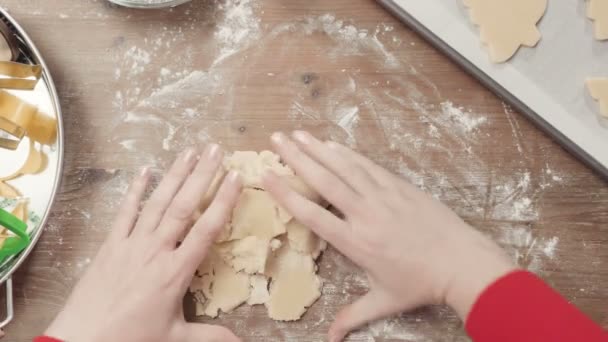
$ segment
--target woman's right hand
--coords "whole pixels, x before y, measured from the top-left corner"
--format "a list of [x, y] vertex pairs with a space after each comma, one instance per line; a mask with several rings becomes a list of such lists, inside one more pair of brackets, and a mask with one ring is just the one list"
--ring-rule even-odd
[[298, 175], [344, 215], [342, 219], [298, 194], [271, 172], [264, 179], [266, 189], [301, 222], [309, 227], [368, 273], [370, 289], [366, 295], [340, 312], [330, 328], [330, 341], [341, 341], [349, 332], [365, 323], [428, 304], [449, 304], [464, 321], [476, 299], [487, 286], [516, 267], [498, 246], [468, 225], [447, 207], [403, 180], [364, 157], [345, 147], [333, 142], [322, 142], [305, 132], [293, 133], [293, 139], [277, 132], [272, 138], [274, 148], [282, 158]]

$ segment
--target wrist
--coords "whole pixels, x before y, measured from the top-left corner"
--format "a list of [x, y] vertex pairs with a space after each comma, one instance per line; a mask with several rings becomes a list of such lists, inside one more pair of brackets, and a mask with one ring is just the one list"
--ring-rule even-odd
[[475, 232], [473, 239], [467, 244], [462, 244], [459, 246], [466, 247], [457, 254], [462, 256], [459, 261], [454, 273], [449, 281], [445, 291], [445, 303], [456, 311], [460, 318], [465, 322], [473, 306], [483, 291], [500, 278], [518, 269], [502, 249], [492, 241], [483, 236], [479, 233]]
[[44, 336], [50, 337], [62, 341], [84, 341], [84, 340], [93, 342], [92, 336], [88, 336], [84, 332], [86, 329], [80, 320], [75, 318], [75, 317], [67, 314], [66, 311], [61, 311], [49, 326], [44, 333]]
[[[53, 321], [48, 328], [44, 331], [44, 336], [48, 337], [62, 341], [69, 341], [73, 340], [73, 336], [70, 335], [69, 331], [69, 327], [66, 327], [62, 322], [61, 312]], [[73, 324], [72, 328], [75, 326]]]

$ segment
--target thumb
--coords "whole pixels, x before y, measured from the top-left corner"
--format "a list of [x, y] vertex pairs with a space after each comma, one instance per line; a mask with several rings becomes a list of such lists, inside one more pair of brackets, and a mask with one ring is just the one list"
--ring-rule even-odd
[[190, 342], [240, 342], [241, 340], [228, 329], [220, 326], [196, 323], [186, 323], [186, 337], [185, 341]]
[[395, 306], [395, 301], [390, 299], [380, 291], [372, 290], [365, 295], [339, 312], [329, 331], [329, 342], [338, 342], [343, 341], [347, 334], [369, 322], [390, 316], [401, 311], [398, 307]]

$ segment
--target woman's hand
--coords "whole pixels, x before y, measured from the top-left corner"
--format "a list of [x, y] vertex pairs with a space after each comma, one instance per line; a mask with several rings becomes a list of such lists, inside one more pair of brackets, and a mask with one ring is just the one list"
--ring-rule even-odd
[[65, 307], [48, 329], [46, 335], [68, 341], [127, 341], [132, 342], [169, 341], [189, 342], [212, 341], [240, 341], [230, 331], [222, 327], [185, 322], [183, 310], [183, 298], [194, 273], [206, 254], [216, 235], [220, 232], [237, 200], [241, 188], [237, 173], [230, 173], [225, 179], [216, 197], [208, 209], [195, 224], [178, 248], [178, 240], [190, 229], [192, 215], [213, 179], [222, 160], [222, 153], [217, 145], [209, 145], [201, 156], [194, 150], [187, 151], [177, 160], [139, 213], [139, 208], [150, 178], [150, 172], [145, 168], [131, 186], [119, 211], [111, 233], [84, 276], [76, 286]]
[[469, 226], [448, 208], [401, 179], [362, 156], [337, 143], [319, 141], [306, 132], [294, 132], [293, 140], [278, 132], [272, 138], [274, 147], [281, 157], [303, 179], [344, 215], [343, 220], [293, 191], [277, 176], [268, 173], [265, 178], [265, 186], [275, 199], [304, 224], [308, 226], [367, 272], [370, 286], [369, 293], [340, 312], [330, 330], [330, 341], [341, 341], [348, 332], [368, 322], [424, 305], [446, 303], [454, 308], [463, 320], [482, 291], [495, 280], [516, 268], [499, 247]]

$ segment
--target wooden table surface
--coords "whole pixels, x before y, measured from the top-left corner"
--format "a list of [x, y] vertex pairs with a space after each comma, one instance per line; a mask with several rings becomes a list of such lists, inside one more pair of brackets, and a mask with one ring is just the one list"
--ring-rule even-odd
[[[473, 225], [503, 245], [521, 265], [539, 274], [596, 321], [608, 328], [608, 185], [534, 126], [370, 0], [198, 0], [172, 10], [156, 11], [127, 10], [100, 0], [3, 0], [1, 5], [7, 7], [32, 37], [44, 55], [57, 86], [63, 110], [66, 139], [65, 170], [60, 192], [45, 232], [32, 255], [15, 275], [15, 319], [6, 330], [8, 341], [26, 342], [44, 330], [61, 306], [106, 235], [117, 204], [131, 177], [141, 166], [150, 165], [160, 172], [183, 147], [218, 140], [227, 150], [257, 150], [269, 147], [268, 136], [272, 131], [305, 128], [320, 136], [347, 143], [442, 200]], [[323, 296], [298, 323], [270, 322], [263, 307], [243, 307], [214, 321], [234, 329], [246, 341], [321, 341], [339, 308], [366, 291], [366, 279], [358, 269], [332, 249], [321, 258], [320, 273], [326, 282]], [[370, 325], [350, 337], [350, 341], [467, 341], [462, 325], [450, 309], [433, 306]]]

